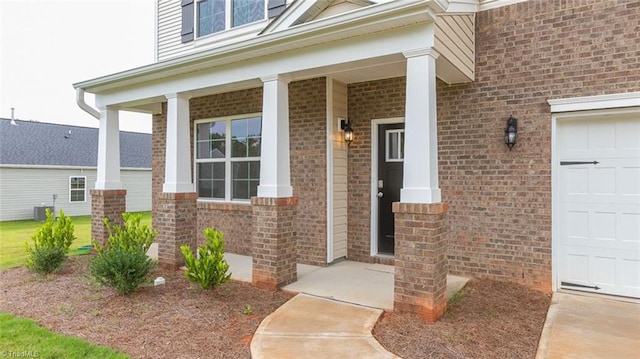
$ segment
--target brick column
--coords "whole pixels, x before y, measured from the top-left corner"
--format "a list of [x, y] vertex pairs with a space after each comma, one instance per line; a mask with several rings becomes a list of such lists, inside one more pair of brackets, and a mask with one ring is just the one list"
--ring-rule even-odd
[[292, 283], [297, 280], [296, 237], [296, 216], [297, 198], [290, 197], [284, 198], [253, 197], [251, 201], [252, 205], [254, 231], [252, 247], [253, 257], [253, 265], [252, 280], [254, 285], [263, 287], [276, 288]]
[[161, 266], [169, 268], [176, 268], [185, 264], [184, 259], [180, 250], [180, 246], [184, 244], [190, 245], [192, 249], [196, 249], [197, 233], [197, 193], [192, 192], [186, 193], [168, 193], [164, 192], [159, 194], [158, 199], [157, 211], [154, 214], [155, 223], [158, 234], [156, 241], [158, 244], [158, 261]]
[[446, 250], [447, 246], [445, 237], [446, 231], [446, 215], [449, 205], [442, 203], [425, 204], [421, 203], [405, 203], [395, 202], [393, 208], [395, 223], [395, 255], [394, 310], [400, 312], [409, 312], [416, 313], [429, 322], [435, 322], [444, 314], [446, 307]]
[[123, 189], [111, 190], [106, 190], [90, 189], [91, 201], [91, 211], [92, 215], [91, 224], [91, 238], [96, 239], [101, 246], [104, 246], [109, 235], [106, 227], [103, 222], [103, 218], [108, 218], [112, 225], [121, 225], [123, 222], [122, 215], [126, 210], [126, 195], [127, 191]]

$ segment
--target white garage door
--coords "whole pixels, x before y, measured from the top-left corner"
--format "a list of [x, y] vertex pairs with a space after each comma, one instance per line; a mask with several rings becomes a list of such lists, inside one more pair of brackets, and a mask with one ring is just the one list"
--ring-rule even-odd
[[559, 211], [557, 215], [559, 240], [558, 280], [562, 288], [633, 297], [640, 297], [640, 113], [634, 113], [558, 121], [556, 147], [558, 164], [558, 199]]

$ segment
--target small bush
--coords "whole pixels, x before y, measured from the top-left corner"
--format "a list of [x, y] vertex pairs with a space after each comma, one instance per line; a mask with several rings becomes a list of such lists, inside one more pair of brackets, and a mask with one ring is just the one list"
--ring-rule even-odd
[[158, 233], [145, 225], [140, 225], [140, 215], [125, 213], [122, 215], [124, 222], [122, 226], [112, 226], [106, 218], [104, 221], [109, 233], [108, 239], [104, 246], [100, 246], [94, 238], [94, 247], [98, 254], [90, 263], [90, 269], [93, 276], [100, 284], [113, 287], [120, 295], [127, 295], [134, 291], [137, 287], [146, 282], [148, 274], [157, 263], [145, 254]]
[[220, 285], [230, 280], [232, 274], [228, 272], [229, 266], [224, 257], [224, 248], [223, 233], [211, 228], [206, 228], [204, 232], [206, 239], [206, 243], [204, 247], [198, 247], [197, 252], [199, 258], [196, 258], [187, 244], [180, 247], [181, 251], [185, 259], [187, 270], [185, 274], [188, 279], [193, 282], [199, 284], [201, 288], [206, 289]]
[[74, 226], [70, 217], [65, 216], [63, 211], [61, 210], [58, 218], [54, 220], [54, 214], [48, 209], [46, 209], [46, 221], [39, 227], [31, 238], [33, 241], [33, 247], [29, 246], [29, 242], [25, 242], [26, 249], [29, 254], [26, 264], [27, 268], [31, 269], [41, 274], [49, 274], [59, 271], [67, 257], [71, 245], [75, 239], [74, 232]]
[[145, 251], [139, 250], [127, 250], [120, 248], [115, 248], [103, 252], [93, 259], [90, 265], [91, 273], [98, 282], [103, 285], [113, 287], [121, 295], [126, 295], [131, 293], [137, 289], [140, 285], [148, 281], [147, 275], [154, 267], [156, 263], [147, 256]]

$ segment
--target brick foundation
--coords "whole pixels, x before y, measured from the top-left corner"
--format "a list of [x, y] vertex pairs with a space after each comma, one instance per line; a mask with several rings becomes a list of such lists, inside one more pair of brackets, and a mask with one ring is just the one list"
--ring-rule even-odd
[[158, 200], [154, 217], [154, 225], [158, 233], [156, 241], [158, 244], [158, 259], [161, 266], [168, 268], [176, 268], [184, 264], [184, 259], [180, 251], [180, 246], [186, 244], [195, 250], [197, 234], [196, 232], [197, 222], [197, 205], [196, 201], [197, 197], [197, 193], [167, 193], [163, 192], [158, 195]]
[[113, 190], [103, 190], [91, 189], [90, 194], [92, 199], [91, 206], [92, 219], [91, 220], [91, 238], [97, 240], [102, 247], [108, 238], [109, 234], [106, 227], [103, 222], [103, 218], [108, 218], [112, 225], [121, 225], [123, 222], [122, 213], [126, 212], [126, 195], [127, 191], [123, 189]]
[[292, 283], [297, 280], [296, 257], [296, 218], [297, 198], [271, 198], [255, 197], [251, 200], [253, 212], [253, 267], [252, 280], [254, 285], [263, 287], [276, 288]]
[[448, 210], [448, 205], [443, 203], [429, 204], [396, 203], [393, 206], [395, 226], [395, 264], [394, 311], [416, 313], [429, 322], [433, 322], [439, 319], [444, 314], [446, 307], [446, 276], [447, 272], [446, 257], [447, 248], [446, 233], [446, 214]]

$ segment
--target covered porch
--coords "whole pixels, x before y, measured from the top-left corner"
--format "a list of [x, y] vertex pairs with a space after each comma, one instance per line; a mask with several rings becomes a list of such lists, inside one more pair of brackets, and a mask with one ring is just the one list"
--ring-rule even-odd
[[[389, 204], [389, 215], [393, 224], [394, 256], [382, 258], [372, 249], [365, 261], [393, 263], [396, 271], [365, 269], [391, 278], [394, 310], [414, 312], [431, 321], [441, 317], [446, 305], [446, 203], [442, 203], [438, 179], [436, 95], [436, 77], [452, 83], [473, 80], [468, 64], [437, 38], [451, 18], [438, 22], [438, 5], [428, 0], [378, 4], [360, 13], [347, 13], [291, 27], [276, 24], [256, 38], [203, 51], [75, 85], [81, 94], [84, 90], [95, 93], [100, 116], [100, 139], [97, 183], [93, 193], [93, 237], [102, 241], [106, 235], [100, 221], [106, 216], [116, 223], [124, 209], [126, 192], [122, 190], [119, 171], [118, 110], [123, 109], [154, 113], [154, 199], [154, 226], [158, 231], [158, 257], [161, 265], [177, 267], [184, 263], [179, 248], [183, 243], [194, 247], [205, 223], [225, 225], [232, 231], [244, 231], [244, 250], [251, 260], [251, 280], [255, 285], [282, 288], [315, 276], [299, 264], [325, 265], [344, 258], [362, 258], [348, 252], [350, 218], [356, 207], [375, 200], [348, 194], [353, 178], [348, 169], [352, 162], [338, 125], [343, 120], [354, 119], [366, 127], [375, 117], [361, 118], [349, 108], [348, 89], [351, 84], [404, 77], [403, 106], [394, 109], [404, 122], [402, 179], [399, 197]], [[260, 119], [259, 153], [250, 159], [258, 164], [258, 175], [246, 177], [246, 183], [259, 182], [253, 194], [251, 187], [240, 201], [234, 196], [231, 173], [223, 179], [211, 175], [211, 184], [220, 181], [221, 198], [211, 195], [213, 189], [202, 187], [198, 160], [217, 162], [213, 137], [199, 138], [197, 121], [211, 121], [212, 126], [222, 115], [228, 130], [238, 114]], [[304, 141], [314, 141], [318, 133], [305, 137], [314, 125], [324, 132], [311, 155]], [[374, 195], [379, 185], [372, 174], [364, 179]], [[219, 105], [218, 97], [233, 94], [232, 105]], [[200, 140], [211, 146], [206, 158], [200, 156]], [[227, 155], [226, 174], [237, 160]], [[375, 214], [358, 211], [376, 225]], [[322, 109], [319, 114], [308, 116], [311, 107]], [[327, 268], [328, 273], [342, 266], [341, 262]], [[223, 218], [243, 218], [224, 224]], [[367, 268], [387, 268], [370, 262]], [[314, 193], [315, 198], [305, 198], [306, 193]], [[344, 165], [340, 174], [336, 168]]]

